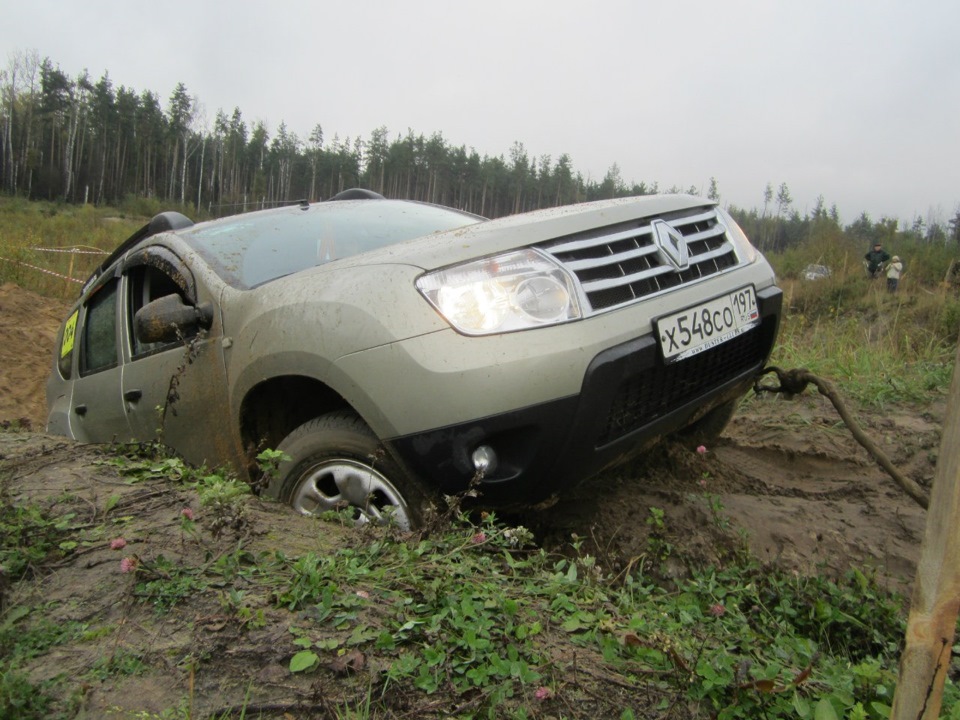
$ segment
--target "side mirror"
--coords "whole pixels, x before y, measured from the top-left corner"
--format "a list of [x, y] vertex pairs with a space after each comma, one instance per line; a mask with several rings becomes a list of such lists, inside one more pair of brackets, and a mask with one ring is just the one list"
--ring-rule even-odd
[[138, 341], [145, 344], [154, 343], [169, 343], [193, 334], [200, 328], [207, 329], [213, 324], [213, 309], [211, 304], [207, 303], [194, 307], [185, 304], [178, 294], [170, 294], [145, 304], [136, 314], [134, 320], [134, 330]]

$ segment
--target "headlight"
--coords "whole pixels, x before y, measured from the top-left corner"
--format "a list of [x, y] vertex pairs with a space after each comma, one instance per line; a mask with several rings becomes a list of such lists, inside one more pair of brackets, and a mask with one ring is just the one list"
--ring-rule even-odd
[[526, 249], [425, 274], [417, 280], [417, 288], [451, 325], [464, 334], [480, 335], [513, 331], [565, 322], [582, 317], [573, 281], [561, 267], [535, 250]]
[[728, 234], [731, 238], [736, 246], [740, 258], [750, 264], [756, 260], [758, 253], [743, 231], [730, 214], [718, 207], [717, 212], [723, 225], [727, 228]]

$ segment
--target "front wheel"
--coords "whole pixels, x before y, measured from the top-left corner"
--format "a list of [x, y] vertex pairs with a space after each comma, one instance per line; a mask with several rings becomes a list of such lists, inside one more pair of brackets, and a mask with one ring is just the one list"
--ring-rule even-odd
[[410, 530], [421, 522], [426, 499], [418, 484], [390, 457], [369, 427], [353, 412], [339, 411], [316, 418], [300, 426], [284, 439], [277, 448], [289, 458], [280, 464], [276, 478], [266, 487], [265, 494], [287, 503], [302, 514], [317, 515], [329, 510], [351, 509], [358, 524], [370, 522], [381, 524], [393, 522], [403, 530]]

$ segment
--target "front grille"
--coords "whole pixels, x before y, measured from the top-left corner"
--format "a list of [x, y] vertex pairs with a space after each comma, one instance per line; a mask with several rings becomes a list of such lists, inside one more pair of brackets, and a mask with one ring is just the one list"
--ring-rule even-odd
[[[737, 265], [738, 258], [715, 209], [700, 207], [685, 211], [604, 228], [539, 244], [537, 248], [553, 257], [576, 276], [590, 305], [584, 312], [588, 315], [629, 304], [670, 289], [690, 284]], [[652, 222], [658, 219], [663, 220], [684, 238], [689, 252], [689, 266], [679, 271], [656, 245]]]
[[598, 448], [654, 421], [680, 406], [697, 398], [763, 362], [772, 342], [767, 323], [697, 355], [668, 365], [658, 364], [623, 380], [618, 389], [608, 414], [606, 424], [597, 440]]

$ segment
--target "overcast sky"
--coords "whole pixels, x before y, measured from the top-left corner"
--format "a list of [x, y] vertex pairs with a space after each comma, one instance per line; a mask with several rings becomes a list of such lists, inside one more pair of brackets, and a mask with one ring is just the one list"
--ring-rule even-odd
[[865, 210], [872, 218], [951, 217], [960, 206], [960, 7], [958, 0], [519, 0], [302, 1], [184, 0], [5, 0], [0, 25], [0, 61], [5, 67], [12, 53], [34, 49], [74, 77], [86, 68], [95, 81], [107, 71], [115, 86], [158, 92], [164, 107], [178, 81], [201, 102], [211, 123], [218, 109], [239, 108], [248, 123], [262, 119], [273, 133], [282, 121], [303, 139], [319, 122], [327, 138], [364, 136], [383, 124], [393, 138], [410, 130], [428, 136], [439, 130], [450, 144], [507, 157], [514, 141], [523, 142], [530, 157], [570, 155], [575, 169], [599, 181], [616, 162], [625, 181], [707, 190], [711, 176], [718, 180], [722, 203], [761, 208], [765, 185], [788, 184], [796, 209], [806, 214], [821, 194], [847, 224]]

